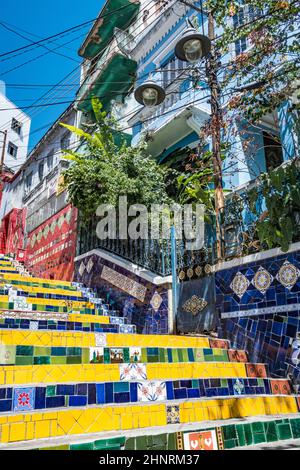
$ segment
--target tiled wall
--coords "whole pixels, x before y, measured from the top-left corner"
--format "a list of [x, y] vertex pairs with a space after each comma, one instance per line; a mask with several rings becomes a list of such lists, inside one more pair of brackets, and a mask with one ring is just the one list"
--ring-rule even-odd
[[28, 234], [27, 249], [27, 257], [26, 266], [30, 272], [34, 275], [49, 279], [72, 280], [74, 272], [74, 261], [76, 245], [77, 215], [77, 210], [68, 205], [37, 228]]
[[23, 386], [7, 387], [0, 388], [0, 413], [12, 411], [14, 412], [66, 407], [80, 407], [90, 405], [143, 403], [164, 402], [179, 399], [188, 399], [206, 397], [210, 398], [216, 396], [269, 395], [273, 393], [272, 380], [256, 378], [232, 379], [205, 379], [162, 381], [124, 382], [82, 383], [27, 387]]
[[168, 334], [168, 291], [166, 287], [156, 286], [131, 272], [96, 255], [91, 255], [81, 259], [75, 262], [75, 278], [77, 282], [80, 282], [96, 290], [99, 297], [103, 298], [105, 302], [110, 304], [112, 309], [120, 311], [122, 316], [128, 319], [128, 323], [136, 325], [138, 334]]
[[216, 304], [220, 317], [219, 335], [230, 339], [233, 347], [248, 350], [251, 362], [268, 362], [270, 373], [277, 377], [285, 377], [289, 371], [296, 382], [300, 383], [300, 370], [298, 366], [298, 352], [292, 346], [300, 329], [300, 251], [296, 251], [283, 255], [264, 259], [217, 272], [215, 277], [216, 281]]

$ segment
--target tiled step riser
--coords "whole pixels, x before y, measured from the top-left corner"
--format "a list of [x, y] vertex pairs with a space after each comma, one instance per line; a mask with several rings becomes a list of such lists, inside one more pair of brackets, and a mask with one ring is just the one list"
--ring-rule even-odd
[[90, 441], [77, 442], [75, 437], [72, 444], [54, 444], [47, 447], [37, 447], [33, 450], [90, 450], [97, 451], [104, 450], [108, 451], [113, 450], [126, 450], [130, 451], [139, 450], [155, 451], [168, 450], [192, 450], [196, 451], [203, 450], [220, 450], [238, 448], [247, 450], [247, 446], [260, 443], [268, 443], [286, 440], [289, 445], [288, 439], [300, 439], [300, 419], [286, 418], [288, 419], [282, 419], [262, 421], [256, 421], [252, 423], [236, 424], [225, 426], [202, 428], [196, 427], [192, 430], [148, 435], [143, 435], [135, 437], [122, 436], [113, 438], [109, 437]]
[[[91, 405], [128, 404], [162, 402], [185, 399], [258, 395], [272, 395], [272, 381], [268, 379], [196, 379], [194, 380], [174, 381], [130, 382], [71, 384], [52, 385], [41, 387], [24, 387], [20, 386], [0, 388], [0, 413], [13, 412], [25, 412], [43, 409], [70, 407], [80, 407]], [[286, 395], [290, 394], [289, 384], [285, 383], [288, 388]]]
[[173, 380], [188, 380], [202, 378], [207, 379], [240, 378], [267, 378], [266, 370], [263, 365], [256, 366], [256, 376], [250, 373], [251, 364], [231, 363], [188, 363], [182, 364], [178, 363], [172, 364], [162, 363], [150, 364], [100, 364], [68, 365], [30, 365], [22, 367], [14, 366], [4, 366], [0, 367], [0, 386], [7, 386], [21, 384], [38, 384], [104, 382], [134, 381]]
[[[84, 296], [76, 295], [75, 297], [74, 293], [68, 295], [64, 293], [61, 294], [55, 293], [55, 289], [52, 293], [48, 292], [42, 292], [41, 288], [38, 292], [31, 292], [23, 289], [13, 288], [14, 292], [13, 293], [18, 296], [23, 297], [29, 298], [30, 303], [33, 301], [30, 299], [41, 299], [50, 301], [54, 300], [63, 301], [74, 302], [78, 302], [79, 307], [83, 303], [85, 304], [89, 302], [89, 298]], [[5, 301], [9, 301], [10, 292], [12, 292], [12, 288], [6, 286], [0, 289], [0, 301], [4, 301], [2, 296], [6, 296]]]
[[[8, 346], [0, 345], [0, 364], [5, 365], [26, 365], [42, 363], [47, 364], [64, 364], [69, 363], [86, 364], [91, 362], [98, 364], [135, 363], [168, 363], [207, 362], [248, 362], [247, 356], [243, 351], [243, 356], [237, 360], [236, 350], [207, 349], [175, 348], [141, 348], [137, 347], [125, 348], [76, 348], [76, 354], [74, 354], [74, 348], [65, 348], [29, 346], [22, 345], [14, 346]], [[76, 356], [76, 362], [71, 362], [75, 360], [74, 356]]]
[[298, 409], [295, 397], [289, 396], [270, 396], [268, 397], [242, 398], [232, 398], [226, 399], [189, 401], [173, 404], [165, 404], [118, 406], [89, 407], [82, 409], [73, 408], [65, 410], [16, 414], [3, 414], [0, 418], [0, 442], [4, 443], [63, 436], [82, 435], [92, 433], [120, 430], [127, 430], [141, 428], [148, 428], [156, 426], [165, 426], [169, 424], [181, 424], [212, 420], [223, 420], [233, 418], [261, 415], [272, 415], [297, 413]]
[[0, 330], [3, 329], [37, 330], [64, 331], [80, 331], [89, 332], [112, 333], [125, 333], [132, 334], [136, 333], [136, 326], [127, 324], [108, 324], [84, 323], [63, 321], [47, 320], [35, 321], [24, 319], [6, 319], [0, 318]]
[[51, 305], [49, 301], [49, 305], [39, 304], [40, 303], [28, 304], [23, 302], [20, 302], [0, 302], [0, 310], [15, 311], [30, 311], [46, 312], [61, 313], [67, 313], [74, 312], [83, 314], [94, 315], [103, 315], [104, 313], [103, 309], [87, 308], [80, 308], [73, 305], [71, 306], [63, 306]]

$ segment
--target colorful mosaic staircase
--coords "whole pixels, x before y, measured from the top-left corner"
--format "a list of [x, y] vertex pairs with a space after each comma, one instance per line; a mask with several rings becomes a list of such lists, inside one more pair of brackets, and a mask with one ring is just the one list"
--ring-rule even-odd
[[293, 394], [289, 380], [270, 378], [264, 364], [249, 364], [246, 351], [232, 350], [226, 340], [204, 337], [148, 335], [136, 335], [134, 325], [129, 325], [91, 292], [82, 285], [30, 277], [20, 273], [8, 258], [1, 258], [0, 266], [0, 448], [36, 449], [43, 448], [66, 449], [218, 449], [229, 448], [300, 437], [300, 417], [298, 413], [298, 397]]

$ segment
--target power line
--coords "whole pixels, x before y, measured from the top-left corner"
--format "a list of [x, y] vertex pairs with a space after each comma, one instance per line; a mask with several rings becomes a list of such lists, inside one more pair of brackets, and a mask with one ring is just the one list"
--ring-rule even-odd
[[39, 40], [32, 43], [33, 44], [28, 44], [13, 50], [0, 54], [0, 57], [8, 56], [9, 55], [19, 51], [27, 49], [40, 44], [53, 38], [61, 36], [91, 23], [111, 15], [130, 6], [130, 4], [121, 7], [117, 9], [113, 10], [106, 14], [100, 16], [94, 19], [84, 22], [80, 24], [67, 29], [63, 31]]
[[[1, 26], [9, 31], [22, 38], [30, 42], [31, 43], [35, 42], [34, 41], [15, 30], [8, 26], [3, 22], [0, 22]], [[56, 54], [69, 59], [77, 62], [75, 59], [68, 56], [64, 54], [57, 52], [56, 51], [49, 48], [43, 44], [41, 44], [40, 47], [42, 47], [50, 52], [52, 52]], [[29, 32], [28, 34], [30, 34]]]

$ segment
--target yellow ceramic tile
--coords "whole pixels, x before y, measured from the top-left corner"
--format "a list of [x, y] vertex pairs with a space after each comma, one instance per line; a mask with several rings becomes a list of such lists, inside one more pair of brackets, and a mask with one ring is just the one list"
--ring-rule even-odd
[[26, 440], [26, 424], [24, 423], [12, 423], [10, 426], [10, 431], [9, 438], [10, 442]]

